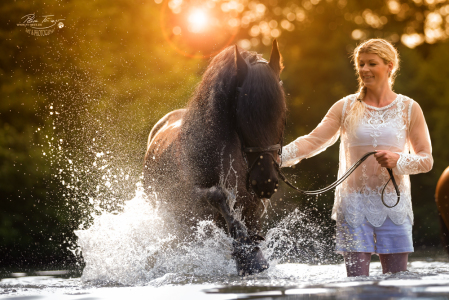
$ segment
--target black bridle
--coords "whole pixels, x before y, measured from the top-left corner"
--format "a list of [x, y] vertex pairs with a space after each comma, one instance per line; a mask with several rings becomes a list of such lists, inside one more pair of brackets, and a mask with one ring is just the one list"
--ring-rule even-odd
[[[276, 166], [276, 170], [280, 170], [279, 165], [276, 159], [273, 154], [274, 151], [278, 151], [277, 152], [280, 158], [282, 150], [282, 144], [278, 144], [274, 145], [271, 145], [267, 147], [243, 147], [243, 150], [244, 158], [246, 162], [248, 167], [247, 170], [247, 178], [246, 183], [248, 190], [252, 190], [249, 180], [250, 176], [249, 176], [255, 166], [260, 160], [264, 158], [264, 155], [268, 155], [272, 160], [273, 161], [275, 166]], [[255, 153], [259, 154], [256, 159], [252, 162], [251, 166], [248, 165], [248, 159], [246, 155], [248, 153]]]
[[[282, 157], [283, 133], [279, 143], [265, 147], [245, 147], [240, 130], [237, 128], [237, 133], [240, 140], [243, 157], [247, 166], [247, 175], [246, 183], [247, 189], [251, 192], [253, 192], [251, 185], [249, 182], [250, 174], [257, 163], [266, 155], [270, 156], [275, 166], [280, 179], [281, 179], [289, 186], [299, 192], [306, 195], [317, 195], [331, 190], [339, 185], [346, 179], [370, 156], [375, 154], [377, 152], [368, 152], [345, 172], [342, 177], [327, 187], [318, 190], [308, 191], [300, 189], [289, 182], [281, 170], [282, 159], [280, 165], [277, 161], [273, 154], [276, 150], [280, 158]], [[386, 168], [390, 176], [389, 180], [385, 184], [382, 189], [381, 196], [381, 200], [384, 205], [389, 208], [392, 208], [398, 205], [400, 200], [400, 193], [391, 168]], [[384, 199], [384, 191], [391, 180], [393, 184], [397, 195], [397, 202], [391, 206], [387, 205]], [[250, 165], [246, 153], [253, 153], [260, 154]], [[260, 58], [250, 64], [252, 65], [259, 63], [269, 64], [266, 60]], [[238, 86], [236, 88], [235, 104], [237, 101], [242, 87]], [[278, 82], [282, 85], [282, 81]]]

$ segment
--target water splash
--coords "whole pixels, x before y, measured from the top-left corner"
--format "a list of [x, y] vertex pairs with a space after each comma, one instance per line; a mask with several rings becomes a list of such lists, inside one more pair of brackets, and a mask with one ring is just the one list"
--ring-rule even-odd
[[282, 219], [272, 228], [268, 230], [266, 237], [266, 243], [264, 249], [264, 253], [270, 261], [276, 261], [280, 263], [291, 262], [297, 263], [320, 264], [337, 262], [341, 259], [333, 252], [335, 243], [332, 239], [326, 232], [329, 228], [320, 224], [318, 220], [313, 219], [312, 214], [307, 211], [302, 211], [296, 209]]
[[179, 276], [220, 276], [235, 273], [235, 264], [231, 258], [232, 246], [232, 241], [223, 230], [219, 228], [211, 221], [200, 221], [191, 235], [183, 236], [176, 232], [176, 221], [159, 209], [152, 206], [143, 194], [142, 190], [138, 189], [135, 197], [131, 200], [127, 201], [122, 213], [104, 213], [94, 217], [94, 222], [89, 229], [75, 231], [86, 265], [81, 280], [98, 283], [116, 283], [128, 285], [143, 284], [155, 279], [172, 274]]
[[[232, 258], [232, 240], [223, 229], [218, 227], [210, 220], [199, 221], [189, 234], [175, 232], [179, 226], [173, 218], [157, 207], [152, 206], [149, 202], [158, 202], [145, 196], [139, 187], [134, 198], [126, 202], [122, 212], [117, 213], [103, 212], [102, 214], [93, 216], [94, 220], [89, 229], [75, 231], [86, 265], [82, 277], [82, 281], [97, 284], [112, 284], [135, 285], [149, 284], [155, 286], [193, 282], [216, 282], [224, 279], [237, 277], [235, 262]], [[273, 270], [278, 262], [300, 262], [315, 263], [326, 262], [330, 251], [328, 242], [322, 238], [323, 231], [310, 221], [310, 217], [305, 213], [295, 210], [268, 231], [265, 242], [260, 245], [271, 266], [271, 270], [258, 276], [280, 277], [282, 273]]]

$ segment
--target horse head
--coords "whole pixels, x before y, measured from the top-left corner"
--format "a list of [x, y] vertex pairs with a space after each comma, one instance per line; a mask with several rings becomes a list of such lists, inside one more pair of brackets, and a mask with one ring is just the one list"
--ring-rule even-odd
[[235, 52], [235, 62], [237, 73], [236, 124], [243, 150], [247, 158], [248, 168], [248, 188], [254, 191], [259, 198], [270, 198], [278, 189], [278, 169], [277, 160], [281, 150], [286, 114], [285, 96], [279, 76], [283, 68], [281, 55], [278, 49], [277, 41], [274, 40], [269, 63], [258, 54], [245, 52], [245, 59], [236, 47]]

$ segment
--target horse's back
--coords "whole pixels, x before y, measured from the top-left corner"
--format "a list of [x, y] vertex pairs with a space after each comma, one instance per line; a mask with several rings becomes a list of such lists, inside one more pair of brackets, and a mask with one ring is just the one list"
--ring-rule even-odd
[[[151, 161], [158, 161], [167, 156], [169, 160], [171, 153], [167, 153], [169, 149], [173, 149], [173, 146], [177, 139], [179, 135], [182, 122], [184, 114], [186, 110], [184, 109], [180, 109], [171, 112], [166, 115], [160, 120], [157, 122], [150, 132], [147, 145], [147, 149], [145, 157], [145, 164], [148, 169], [148, 164], [151, 164]], [[175, 157], [171, 157], [172, 159]]]
[[183, 117], [186, 110], [184, 109], [179, 109], [166, 114], [162, 119], [158, 121], [152, 129], [149, 135], [147, 146], [146, 161], [149, 154], [153, 157], [159, 156], [169, 148], [175, 141], [178, 137], [180, 130], [182, 122]]
[[440, 216], [440, 220], [442, 239], [443, 245], [449, 254], [449, 166], [442, 174], [437, 184], [435, 198], [437, 206]]
[[187, 109], [178, 109], [167, 114], [156, 123], [152, 129], [149, 135], [147, 146], [147, 151], [151, 144], [156, 138], [157, 136], [166, 132], [174, 131], [178, 131], [182, 121], [183, 116], [186, 110]]
[[178, 161], [179, 155], [178, 138], [185, 111], [185, 109], [180, 109], [171, 112], [166, 115], [155, 124], [149, 135], [144, 162], [144, 181], [145, 189], [156, 180], [158, 186], [162, 187], [165, 183], [172, 182], [177, 180], [177, 172], [179, 169], [179, 163], [173, 163]]
[[437, 184], [435, 197], [438, 209], [447, 227], [449, 228], [449, 166], [442, 174]]

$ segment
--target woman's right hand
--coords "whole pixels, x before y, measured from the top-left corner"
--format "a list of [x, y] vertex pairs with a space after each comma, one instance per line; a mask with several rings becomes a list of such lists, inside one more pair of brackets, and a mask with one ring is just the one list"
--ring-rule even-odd
[[390, 151], [384, 150], [376, 150], [376, 154], [374, 154], [374, 156], [379, 164], [383, 167], [392, 169], [392, 168], [396, 167], [398, 161], [400, 157], [400, 155], [396, 153]]

